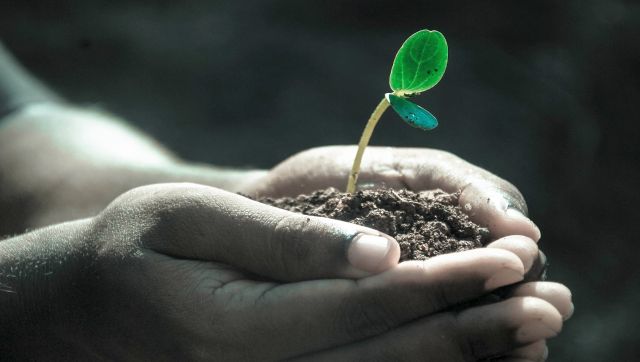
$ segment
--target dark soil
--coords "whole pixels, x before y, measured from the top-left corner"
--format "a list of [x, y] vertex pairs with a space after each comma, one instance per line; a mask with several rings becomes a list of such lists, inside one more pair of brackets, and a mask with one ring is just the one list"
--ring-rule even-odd
[[309, 215], [327, 217], [373, 228], [396, 238], [401, 248], [401, 260], [424, 260], [437, 255], [467, 250], [484, 246], [489, 242], [489, 230], [470, 221], [468, 217], [458, 205], [459, 193], [449, 194], [439, 190], [415, 193], [407, 190], [363, 190], [352, 194], [340, 193], [337, 189], [329, 189], [316, 191], [309, 195], [301, 195], [294, 198], [288, 197], [278, 199], [262, 198], [258, 201], [284, 209]]

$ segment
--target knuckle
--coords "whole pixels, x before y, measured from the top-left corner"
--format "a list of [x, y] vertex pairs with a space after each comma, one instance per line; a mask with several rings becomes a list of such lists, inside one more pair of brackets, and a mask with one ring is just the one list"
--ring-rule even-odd
[[462, 193], [461, 200], [471, 200], [471, 202], [479, 202], [485, 199], [487, 203], [491, 203], [504, 211], [508, 208], [513, 208], [519, 211], [526, 216], [528, 215], [528, 210], [526, 202], [523, 196], [517, 188], [509, 182], [487, 172], [483, 170], [482, 174], [474, 176], [465, 182], [465, 186], [461, 187]]
[[329, 153], [334, 153], [338, 151], [341, 146], [322, 146], [320, 147], [315, 147], [303, 150], [291, 156], [291, 159], [297, 159], [304, 160], [313, 159], [327, 155]]
[[385, 308], [385, 303], [378, 298], [373, 296], [367, 296], [354, 301], [345, 302], [342, 317], [337, 320], [338, 328], [341, 333], [345, 333], [351, 339], [356, 340], [381, 334], [389, 331], [397, 325], [397, 319], [389, 309]]
[[451, 295], [457, 292], [460, 294], [456, 288], [446, 284], [447, 283], [433, 283], [428, 290], [426, 294], [425, 298], [433, 311], [443, 310], [452, 306], [453, 306], [459, 302], [459, 299]]
[[99, 230], [101, 234], [111, 240], [119, 240], [121, 244], [127, 242], [140, 248], [147, 247], [152, 248], [165, 240], [171, 240], [173, 235], [182, 232], [189, 227], [189, 220], [193, 220], [193, 215], [203, 201], [199, 195], [198, 188], [188, 184], [160, 184], [135, 188], [120, 195], [97, 216], [94, 225], [94, 229]]
[[439, 158], [444, 160], [453, 161], [462, 161], [462, 159], [458, 156], [448, 151], [439, 149], [429, 149], [424, 152], [429, 152], [430, 156]]
[[445, 150], [430, 148], [407, 148], [405, 149], [399, 149], [399, 152], [406, 153], [411, 157], [433, 161], [433, 164], [446, 165], [456, 168], [464, 168], [475, 167], [455, 154]]
[[452, 313], [447, 313], [442, 315], [438, 322], [438, 330], [444, 331], [443, 338], [445, 340], [451, 345], [451, 351], [455, 351], [456, 358], [452, 358], [453, 360], [460, 361], [477, 361], [480, 357], [477, 352], [479, 348], [473, 340], [469, 333], [465, 333], [464, 328], [462, 328], [458, 313]]
[[268, 243], [270, 257], [274, 259], [273, 262], [280, 266], [280, 270], [289, 275], [293, 275], [292, 272], [299, 272], [298, 269], [307, 264], [304, 261], [309, 259], [310, 255], [309, 245], [306, 239], [311, 218], [291, 214], [283, 217], [276, 223], [273, 234]]
[[499, 193], [504, 197], [507, 203], [509, 208], [514, 208], [522, 212], [525, 216], [528, 215], [528, 207], [524, 198], [524, 197], [517, 187], [511, 183], [505, 180], [496, 177], [497, 179], [494, 186]]
[[[461, 289], [459, 284], [451, 283], [450, 279], [443, 275], [439, 276], [434, 275], [434, 270], [426, 263], [416, 263], [412, 265], [417, 275], [430, 275], [435, 276], [428, 283], [426, 288], [424, 283], [414, 283], [403, 286], [406, 289], [420, 296], [421, 300], [420, 305], [415, 305], [416, 313], [420, 310], [426, 309], [432, 313], [443, 311], [456, 306], [462, 302], [469, 293], [467, 287]], [[412, 305], [407, 303], [405, 307], [409, 309]]]

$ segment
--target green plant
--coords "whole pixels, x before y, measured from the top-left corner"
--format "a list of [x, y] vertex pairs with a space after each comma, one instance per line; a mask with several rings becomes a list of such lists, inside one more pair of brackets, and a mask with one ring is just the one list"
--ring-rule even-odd
[[411, 126], [425, 130], [434, 129], [438, 124], [437, 120], [430, 112], [408, 100], [407, 98], [417, 95], [435, 86], [441, 79], [446, 69], [448, 57], [448, 47], [444, 37], [439, 31], [421, 30], [411, 36], [403, 43], [394, 60], [390, 74], [389, 83], [393, 93], [387, 93], [374, 110], [367, 123], [360, 139], [357, 151], [349, 177], [346, 192], [351, 193], [355, 192], [362, 157], [377, 123], [382, 115], [390, 105], [402, 119]]

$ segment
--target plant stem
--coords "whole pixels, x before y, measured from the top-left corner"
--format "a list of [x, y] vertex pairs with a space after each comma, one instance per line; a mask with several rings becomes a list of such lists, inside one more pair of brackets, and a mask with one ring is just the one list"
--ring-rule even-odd
[[379, 120], [382, 115], [390, 105], [385, 96], [383, 98], [372, 113], [366, 125], [359, 142], [357, 151], [349, 177], [346, 192], [349, 193], [354, 193], [356, 190], [356, 185], [364, 152], [368, 144], [374, 129]]

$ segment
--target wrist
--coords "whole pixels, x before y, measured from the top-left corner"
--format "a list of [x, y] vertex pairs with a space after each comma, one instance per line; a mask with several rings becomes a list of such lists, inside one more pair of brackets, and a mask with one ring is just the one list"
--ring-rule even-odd
[[173, 167], [168, 173], [174, 178], [171, 182], [181, 181], [198, 183], [222, 189], [231, 192], [242, 192], [257, 181], [265, 176], [268, 172], [267, 170], [255, 169], [238, 169], [218, 167], [205, 164], [189, 163], [180, 162]]
[[46, 342], [39, 340], [60, 336], [68, 318], [74, 315], [78, 317], [80, 312], [78, 308], [86, 297], [86, 290], [84, 286], [93, 273], [90, 269], [95, 255], [92, 243], [88, 242], [86, 235], [91, 219], [85, 219], [51, 226], [5, 240], [0, 242], [0, 326], [0, 337], [7, 348], [22, 353], [24, 348], [32, 348], [32, 343], [46, 345], [56, 343], [51, 341]]

